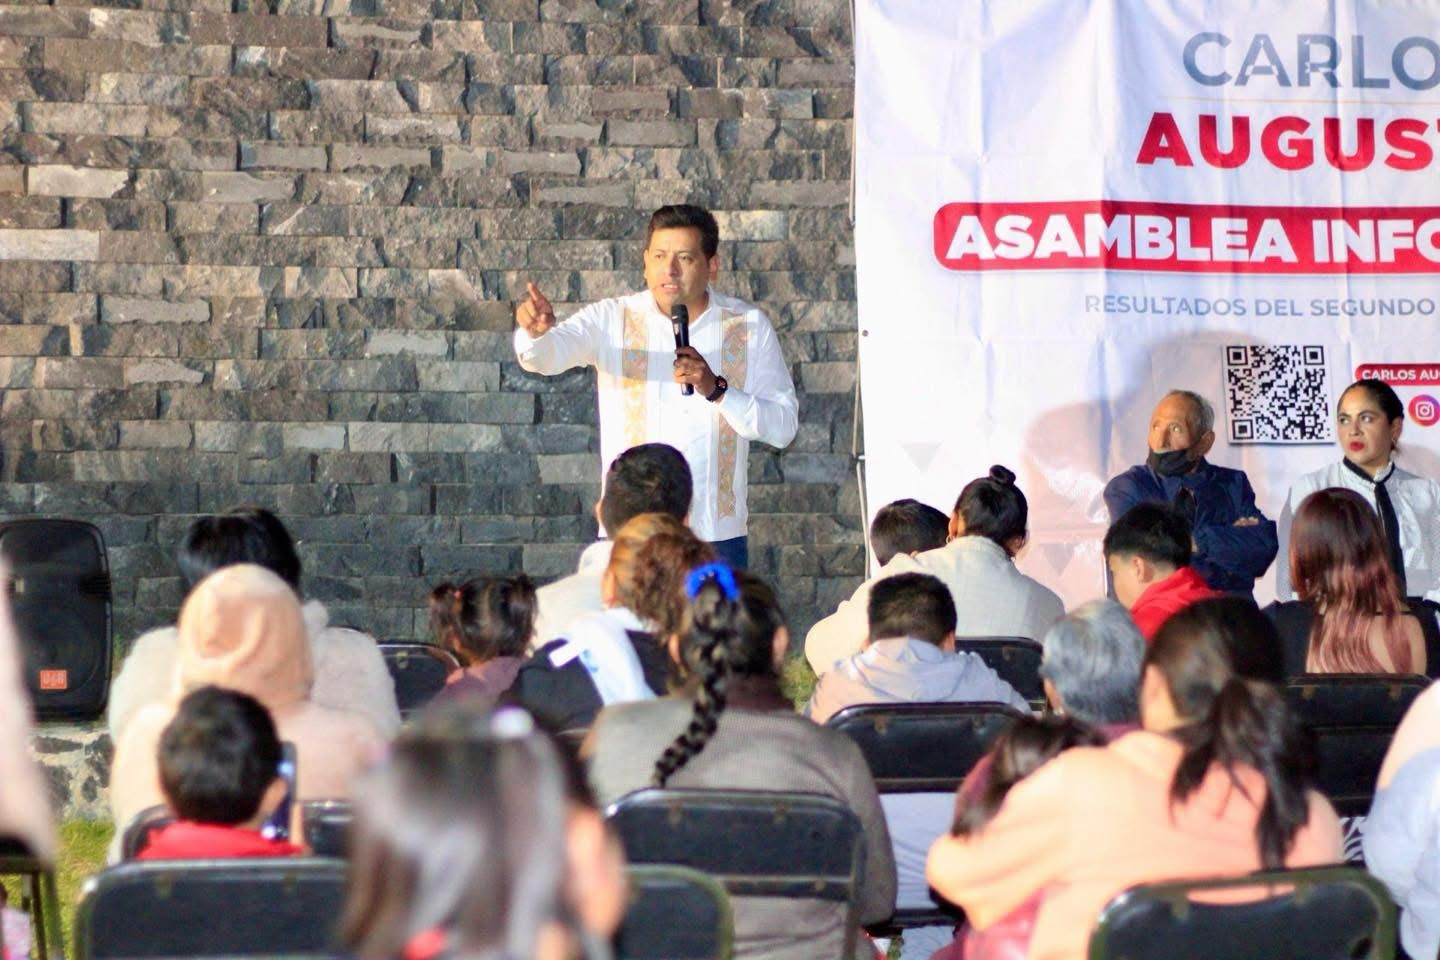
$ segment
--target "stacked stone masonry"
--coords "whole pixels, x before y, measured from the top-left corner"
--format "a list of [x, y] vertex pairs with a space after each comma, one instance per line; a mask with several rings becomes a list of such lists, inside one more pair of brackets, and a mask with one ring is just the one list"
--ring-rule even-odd
[[328, 603], [333, 618], [391, 640], [426, 637], [425, 587], [444, 577], [522, 569], [543, 579], [567, 572], [593, 535], [599, 472], [593, 375], [583, 370], [545, 380], [520, 371], [510, 345], [514, 301], [534, 279], [566, 315], [586, 302], [637, 288], [645, 214], [660, 203], [692, 201], [714, 208], [722, 224], [720, 289], [762, 304], [775, 322], [801, 396], [802, 429], [785, 452], [755, 446], [751, 458], [752, 566], [778, 584], [798, 634], [859, 582], [864, 555], [851, 447], [857, 330], [849, 201], [853, 69], [849, 3], [836, 0], [122, 0], [109, 4], [0, 2], [0, 516], [49, 515], [90, 519], [104, 531], [114, 575], [117, 650], [148, 626], [172, 622], [181, 596], [172, 549], [195, 514], [250, 502], [276, 509], [300, 540], [308, 594]]

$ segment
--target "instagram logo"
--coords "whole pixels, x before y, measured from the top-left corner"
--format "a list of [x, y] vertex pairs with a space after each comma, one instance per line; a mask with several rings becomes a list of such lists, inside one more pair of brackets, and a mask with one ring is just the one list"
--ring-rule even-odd
[[1419, 394], [1412, 398], [1409, 404], [1409, 413], [1412, 420], [1421, 426], [1430, 426], [1440, 420], [1440, 402], [1428, 394]]

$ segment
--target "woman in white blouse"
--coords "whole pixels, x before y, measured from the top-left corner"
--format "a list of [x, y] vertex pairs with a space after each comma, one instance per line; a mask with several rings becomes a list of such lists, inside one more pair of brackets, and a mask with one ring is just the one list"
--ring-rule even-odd
[[[1337, 486], [1358, 492], [1375, 508], [1385, 529], [1389, 554], [1405, 596], [1440, 600], [1440, 504], [1440, 483], [1404, 470], [1394, 461], [1404, 421], [1404, 405], [1393, 389], [1381, 380], [1361, 379], [1350, 385], [1341, 395], [1337, 406], [1336, 434], [1344, 458], [1339, 462], [1301, 477], [1291, 488], [1280, 523], [1281, 557], [1286, 556], [1291, 520], [1302, 499], [1318, 490]], [[1277, 566], [1277, 595], [1282, 600], [1295, 596], [1286, 564]]]

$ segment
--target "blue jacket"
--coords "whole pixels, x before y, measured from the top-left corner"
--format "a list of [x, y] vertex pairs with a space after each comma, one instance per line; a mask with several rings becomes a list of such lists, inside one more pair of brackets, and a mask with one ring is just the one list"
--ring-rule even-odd
[[[1190, 565], [1217, 591], [1251, 593], [1255, 580], [1266, 571], [1278, 552], [1276, 523], [1266, 518], [1256, 504], [1253, 490], [1244, 472], [1203, 462], [1194, 472], [1176, 477], [1163, 477], [1142, 463], [1111, 479], [1102, 493], [1112, 522], [1141, 502], [1173, 503], [1181, 487], [1191, 489], [1196, 500], [1192, 534], [1198, 549]], [[1234, 522], [1243, 517], [1258, 517], [1259, 524], [1236, 527]]]

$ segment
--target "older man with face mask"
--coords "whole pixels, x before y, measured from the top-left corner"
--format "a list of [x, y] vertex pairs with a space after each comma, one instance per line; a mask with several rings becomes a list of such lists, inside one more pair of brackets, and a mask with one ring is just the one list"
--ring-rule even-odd
[[1103, 493], [1112, 523], [1140, 502], [1170, 503], [1185, 513], [1193, 530], [1192, 567], [1217, 591], [1248, 594], [1277, 555], [1276, 523], [1266, 518], [1256, 504], [1253, 488], [1242, 471], [1216, 466], [1204, 459], [1215, 439], [1213, 407], [1202, 397], [1190, 391], [1174, 390], [1162, 397], [1151, 418], [1148, 459], [1110, 480]]

